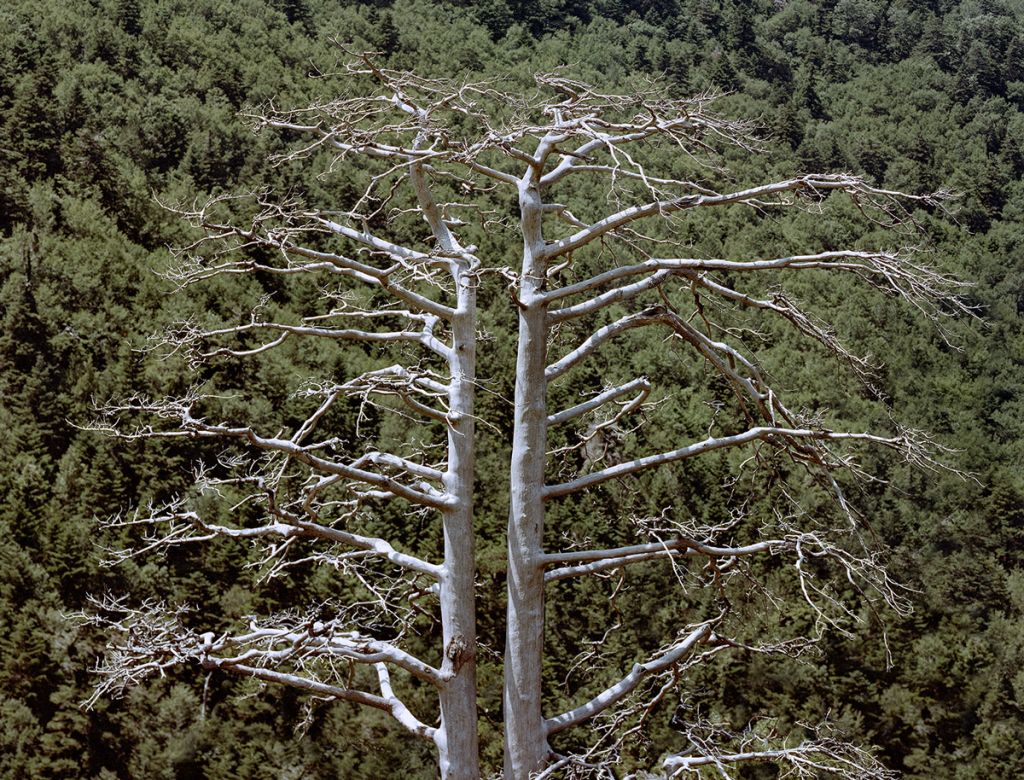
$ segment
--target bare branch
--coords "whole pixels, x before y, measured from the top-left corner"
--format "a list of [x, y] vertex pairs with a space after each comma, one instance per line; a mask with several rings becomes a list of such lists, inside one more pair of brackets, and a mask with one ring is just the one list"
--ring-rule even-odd
[[338, 389], [350, 394], [358, 395], [367, 400], [370, 395], [397, 396], [411, 409], [430, 419], [442, 422], [448, 422], [448, 412], [434, 407], [424, 401], [445, 403], [447, 399], [449, 386], [441, 382], [440, 378], [428, 371], [416, 369], [397, 364], [383, 368], [369, 371], [339, 386]]
[[699, 646], [713, 637], [713, 626], [721, 618], [715, 618], [697, 626], [652, 659], [642, 664], [635, 664], [629, 674], [584, 704], [570, 711], [545, 720], [545, 730], [548, 735], [555, 733], [587, 721], [622, 700], [636, 689], [644, 679], [653, 674], [659, 673], [683, 661], [695, 651]]
[[226, 335], [232, 335], [261, 330], [278, 331], [284, 335], [269, 344], [253, 350], [236, 350], [228, 348], [219, 348], [203, 353], [202, 357], [213, 357], [225, 355], [236, 356], [247, 356], [268, 349], [281, 343], [289, 335], [318, 337], [336, 340], [361, 341], [375, 343], [407, 342], [422, 343], [437, 354], [446, 357], [449, 349], [435, 338], [418, 331], [369, 331], [354, 329], [334, 329], [291, 325], [273, 322], [253, 322], [248, 324], [204, 332], [196, 335], [200, 338], [209, 338]]
[[656, 289], [672, 276], [672, 270], [660, 270], [639, 281], [610, 290], [581, 303], [548, 312], [550, 323], [555, 324], [590, 314], [615, 303], [629, 300], [649, 290]]
[[793, 544], [784, 540], [767, 540], [738, 547], [718, 547], [699, 543], [689, 539], [680, 538], [659, 542], [633, 545], [610, 549], [573, 551], [545, 554], [540, 562], [545, 566], [562, 563], [572, 564], [545, 572], [545, 582], [552, 582], [573, 577], [594, 574], [632, 564], [671, 556], [694, 557], [698, 556], [719, 557], [730, 559], [789, 547]]
[[239, 664], [218, 664], [215, 659], [205, 664], [207, 668], [216, 669], [291, 687], [329, 699], [336, 699], [379, 709], [393, 716], [400, 724], [417, 737], [431, 741], [435, 740], [436, 728], [427, 726], [414, 718], [402, 702], [390, 692], [382, 696], [378, 696], [362, 691], [334, 686], [276, 670]]
[[579, 346], [548, 367], [545, 372], [545, 378], [550, 382], [562, 375], [582, 360], [597, 350], [601, 345], [628, 330], [649, 325], [661, 321], [660, 315], [662, 310], [658, 308], [645, 310], [641, 312], [624, 316], [598, 329]]
[[[240, 196], [221, 196], [190, 208], [172, 208], [182, 217], [205, 231], [205, 235], [191, 244], [174, 251], [180, 264], [168, 272], [167, 277], [183, 287], [215, 276], [257, 272], [279, 275], [306, 273], [340, 274], [388, 291], [410, 305], [444, 319], [452, 317], [452, 310], [405, 286], [394, 278], [399, 271], [430, 281], [430, 275], [423, 270], [438, 261], [432, 255], [389, 242], [364, 230], [356, 230], [323, 216], [317, 211], [303, 210], [292, 204], [274, 203], [265, 193], [254, 196], [262, 211], [254, 217], [250, 229], [222, 223], [211, 216], [211, 211], [225, 201], [237, 200]], [[335, 233], [392, 260], [390, 266], [382, 268], [338, 254], [304, 246], [296, 239], [314, 233]], [[226, 252], [258, 246], [280, 252], [286, 263], [282, 268], [243, 257], [212, 263], [195, 255], [201, 247], [213, 243], [222, 244], [233, 241], [239, 242], [217, 251], [217, 259]], [[313, 261], [296, 263], [295, 258]]]
[[408, 708], [394, 692], [391, 684], [388, 666], [384, 663], [379, 662], [375, 664], [382, 696], [389, 706], [389, 711], [398, 722], [415, 735], [436, 741], [438, 732], [436, 728], [427, 726], [416, 718]]
[[204, 642], [202, 650], [204, 654], [204, 665], [214, 665], [219, 668], [236, 666], [244, 663], [257, 662], [260, 666], [269, 665], [277, 666], [289, 662], [308, 664], [312, 659], [329, 658], [341, 658], [363, 664], [390, 664], [407, 671], [416, 677], [437, 687], [445, 683], [441, 672], [390, 643], [376, 640], [352, 631], [339, 632], [336, 625], [313, 620], [303, 632], [283, 628], [259, 628], [243, 635], [214, 640], [211, 645]]
[[[345, 628], [344, 617], [325, 621], [289, 615], [276, 615], [260, 626], [253, 618], [248, 632], [236, 635], [197, 631], [183, 627], [181, 620], [188, 608], [169, 609], [162, 603], [148, 602], [138, 609], [127, 608], [122, 600], [106, 599], [92, 602], [96, 613], [75, 615], [78, 620], [116, 632], [119, 637], [110, 642], [104, 662], [98, 669], [102, 679], [88, 704], [107, 694], [118, 695], [152, 675], [162, 675], [174, 667], [190, 663], [283, 684], [323, 696], [350, 701], [391, 712], [407, 728], [430, 740], [434, 729], [412, 728], [417, 722], [392, 692], [386, 667], [400, 668], [438, 688], [447, 681], [441, 672], [394, 645]], [[374, 666], [381, 681], [382, 697], [335, 684], [332, 680], [348, 677], [348, 663]]]
[[649, 395], [651, 387], [649, 380], [645, 377], [640, 377], [624, 384], [604, 391], [593, 398], [562, 411], [556, 414], [548, 416], [547, 421], [548, 426], [560, 424], [595, 410], [615, 399], [638, 390], [637, 396], [630, 400], [616, 416], [616, 418], [637, 408], [644, 402]]
[[606, 217], [568, 237], [548, 243], [544, 256], [550, 259], [575, 251], [597, 239], [635, 222], [655, 215], [662, 216], [700, 207], [742, 204], [759, 208], [787, 205], [787, 201], [776, 199], [779, 195], [804, 192], [814, 194], [830, 191], [842, 191], [854, 196], [869, 199], [872, 205], [887, 213], [900, 201], [913, 201], [928, 205], [936, 203], [940, 196], [910, 196], [869, 186], [860, 178], [846, 174], [825, 176], [809, 175], [749, 188], [731, 193], [708, 195], [703, 194], [683, 196], [666, 200], [656, 200], [641, 205], [629, 207]]
[[[685, 736], [692, 746], [688, 754], [668, 756], [661, 765], [674, 778], [688, 773], [699, 774], [702, 767], [713, 767], [723, 778], [732, 778], [731, 770], [744, 764], [769, 763], [778, 765], [786, 777], [814, 780], [825, 775], [843, 780], [894, 780], [899, 774], [885, 768], [869, 751], [832, 736], [826, 726], [819, 727], [816, 731], [825, 731], [823, 735], [805, 739], [795, 745], [785, 746], [785, 741], [776, 735], [773, 724], [756, 723], [739, 734], [730, 733], [727, 729], [698, 722], [687, 729]], [[732, 752], [725, 746], [730, 743], [736, 747]]]
[[110, 551], [109, 565], [115, 565], [129, 559], [139, 557], [160, 548], [208, 541], [218, 537], [238, 539], [262, 539], [275, 537], [285, 539], [301, 538], [320, 539], [370, 553], [406, 569], [437, 579], [440, 574], [440, 567], [396, 549], [386, 540], [324, 525], [292, 515], [277, 505], [271, 495], [271, 513], [286, 518], [286, 521], [269, 522], [253, 527], [232, 527], [206, 521], [197, 511], [186, 509], [187, 499], [179, 498], [160, 508], [150, 506], [145, 514], [139, 510], [128, 516], [116, 516], [106, 521], [105, 525], [110, 528], [144, 527], [148, 529], [140, 547]]
[[544, 301], [549, 304], [566, 297], [587, 293], [617, 280], [639, 275], [654, 275], [661, 271], [681, 272], [689, 278], [696, 272], [702, 280], [708, 278], [703, 272], [717, 271], [747, 273], [786, 269], [838, 271], [854, 273], [869, 282], [932, 312], [935, 304], [951, 305], [959, 313], [970, 314], [969, 310], [953, 296], [964, 284], [927, 266], [913, 263], [906, 257], [894, 253], [836, 250], [806, 255], [795, 255], [767, 260], [732, 260], [712, 258], [652, 258], [638, 264], [619, 266], [576, 283], [552, 290], [544, 294]]
[[[284, 455], [319, 472], [369, 484], [397, 497], [418, 505], [440, 510], [449, 504], [449, 496], [427, 485], [411, 487], [385, 475], [362, 468], [363, 460], [348, 464], [322, 457], [311, 447], [305, 447], [289, 439], [260, 436], [249, 426], [231, 426], [224, 424], [211, 424], [193, 414], [195, 407], [202, 398], [196, 392], [180, 399], [167, 399], [155, 402], [139, 397], [101, 409], [102, 419], [91, 428], [116, 437], [129, 440], [148, 438], [190, 438], [236, 440], [246, 443], [259, 451]], [[159, 419], [175, 421], [178, 427], [172, 430], [158, 430], [149, 425], [142, 425], [130, 430], [121, 430], [119, 419], [121, 414], [149, 414]], [[385, 458], [379, 461], [387, 464]]]
[[[795, 440], [818, 441], [863, 441], [886, 446], [899, 451], [909, 462], [934, 464], [933, 460], [921, 450], [920, 443], [902, 435], [889, 438], [867, 433], [853, 433], [822, 430], [782, 428], [767, 426], [758, 426], [738, 434], [720, 437], [710, 437], [702, 441], [674, 450], [615, 465], [594, 473], [581, 476], [568, 482], [549, 486], [545, 489], [544, 496], [548, 500], [584, 490], [606, 481], [636, 473], [651, 468], [694, 457], [711, 451], [740, 446], [759, 440], [779, 444]], [[832, 467], [848, 466], [849, 462], [841, 458], [821, 462]]]

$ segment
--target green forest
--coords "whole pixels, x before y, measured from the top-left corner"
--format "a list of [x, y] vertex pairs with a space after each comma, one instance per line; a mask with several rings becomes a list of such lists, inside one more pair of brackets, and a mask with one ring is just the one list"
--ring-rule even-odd
[[[110, 632], [86, 617], [106, 595], [135, 606], [160, 602], [218, 630], [276, 611], [309, 609], [357, 592], [333, 567], [298, 563], [276, 579], [262, 577], [263, 548], [230, 539], [178, 546], [107, 565], [117, 551], [140, 541], [132, 528], [105, 522], [189, 493], [205, 444], [186, 438], [120, 440], [96, 430], [97, 408], [116, 399], [181, 395], [199, 381], [225, 400], [223, 413], [272, 427], [296, 419], [296, 391], [315, 373], [345, 376], [388, 364], [385, 347], [306, 345], [197, 368], [186, 353], [155, 346], [154, 336], [184, 320], [240, 324], [259, 306], [283, 312], [319, 301], [323, 289], [225, 275], [178, 291], [166, 271], [199, 234], [181, 212], [212, 198], [261, 191], [341, 210], [359, 196], [362, 173], [317, 152], [289, 158], [301, 136], [253, 124], [255, 114], [333, 101], [348, 87], [342, 69], [352, 52], [371, 52], [382, 68], [529, 93], [537, 73], [556, 73], [614, 95], [653, 81], [675, 98], [714, 94], [715, 115], [750, 122], [757, 143], [724, 149], [715, 171], [684, 160], [674, 173], [747, 185], [813, 173], [855, 175], [882, 191], [951, 194], [941, 207], [912, 212], [913, 231], [887, 235], [849, 200], [781, 217], [726, 210], [675, 223], [696, 257], [760, 257], [889, 243], [908, 245], [944, 273], [961, 280], [963, 308], [940, 322], [845, 278], [799, 278], [786, 286], [855, 353], [879, 363], [865, 382], [816, 345], [779, 329], [761, 334], [760, 362], [797, 403], [859, 430], [894, 420], [932, 436], [946, 468], [915, 470], [872, 448], [856, 451], [867, 478], [848, 497], [913, 611], [868, 610], [851, 590], [840, 594], [864, 620], [825, 634], [807, 653], [785, 658], [737, 648], [696, 671], [683, 694], [652, 708], [644, 736], [625, 742], [608, 777], [643, 776], [680, 749], [680, 723], [698, 713], [740, 729], [769, 718], [782, 733], [827, 719], [844, 739], [873, 748], [881, 764], [909, 779], [1024, 777], [1024, 202], [1024, 5], [1014, 0], [494, 0], [11, 0], [0, 8], [0, 544], [0, 778], [433, 778], [438, 772], [430, 746], [412, 741], [382, 713], [184, 664], [167, 668], [116, 695], [94, 696]], [[517, 316], [501, 273], [481, 283], [475, 535], [481, 762], [488, 777], [501, 771], [508, 477]], [[645, 564], [633, 577], [554, 583], [544, 661], [552, 705], [572, 706], [570, 691], [609, 684], [618, 668], [583, 669], [586, 651], [601, 640], [625, 670], [669, 636], [676, 611], [665, 568]], [[739, 488], [745, 505], [768, 507], [786, 489], [754, 480], [730, 483], [725, 459], [615, 482], [548, 507], [552, 534], [609, 546], [632, 543], [609, 519], [616, 511], [654, 514], [675, 501], [707, 525], [718, 522]], [[643, 371], [687, 388], [658, 400], [651, 440], [703, 436], [728, 390], [713, 385], [697, 361], [682, 366], [655, 336], [636, 334], [557, 391], [565, 405]], [[330, 416], [340, 441], [400, 439], [407, 425], [354, 402]], [[427, 516], [392, 509], [381, 513], [409, 549], [426, 556], [440, 548], [439, 524]], [[495, 267], [514, 266], [523, 237], [485, 225], [473, 238]], [[746, 615], [763, 634], [816, 622], [806, 605], [771, 621], [750, 601]], [[483, 213], [507, 219], [510, 204], [482, 189], [464, 194]], [[797, 478], [792, 498], [816, 513], [829, 503]], [[567, 206], [580, 214], [605, 193], [580, 187]], [[761, 764], [734, 771], [737, 778], [775, 778], [784, 770]], [[243, 199], [220, 202], [232, 219], [251, 218]], [[558, 742], [566, 751], [586, 746], [586, 728]], [[579, 441], [556, 439], [572, 460], [582, 458]], [[441, 629], [420, 619], [425, 647]], [[615, 445], [638, 458], [632, 432]], [[764, 578], [790, 582], [769, 564]]]

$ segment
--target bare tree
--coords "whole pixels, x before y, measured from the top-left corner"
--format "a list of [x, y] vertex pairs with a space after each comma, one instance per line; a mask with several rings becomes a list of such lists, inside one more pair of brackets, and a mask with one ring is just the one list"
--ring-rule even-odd
[[[699, 665], [730, 649], [800, 654], [815, 637], [747, 637], [735, 593], [759, 588], [769, 602], [777, 596], [752, 566], [759, 557], [791, 562], [792, 584], [819, 628], [857, 617], [830, 578], [852, 584], [868, 604], [908, 605], [867, 544], [841, 490], [842, 480], [863, 478], [852, 449], [863, 443], [890, 448], [915, 466], [934, 467], [932, 442], [896, 425], [889, 433], [848, 432], [786, 405], [748, 345], [754, 324], [779, 321], [868, 377], [872, 367], [778, 287], [786, 273], [849, 274], [938, 318], [959, 308], [953, 281], [905, 254], [876, 250], [831, 250], [775, 257], [692, 258], [677, 231], [694, 212], [715, 208], [824, 209], [832, 193], [846, 194], [871, 221], [898, 229], [912, 225], [914, 209], [936, 207], [938, 199], [885, 191], [851, 175], [807, 175], [735, 189], [715, 162], [719, 149], [755, 150], [750, 127], [711, 114], [709, 96], [672, 100], [653, 84], [626, 95], [606, 94], [560, 75], [539, 75], [533, 95], [505, 94], [491, 85], [428, 79], [386, 69], [364, 56], [348, 67], [355, 95], [294, 111], [265, 110], [256, 122], [300, 140], [285, 162], [327, 155], [366, 186], [346, 209], [329, 211], [258, 194], [256, 215], [244, 227], [217, 215], [231, 201], [221, 198], [184, 211], [203, 236], [180, 252], [172, 277], [181, 287], [229, 275], [317, 279], [321, 309], [296, 322], [263, 301], [243, 322], [211, 328], [195, 320], [178, 324], [161, 342], [199, 365], [220, 358], [246, 358], [301, 340], [371, 344], [380, 363], [345, 380], [310, 381], [299, 391], [309, 410], [288, 432], [263, 432], [250, 422], [222, 421], [217, 400], [198, 391], [173, 399], [134, 398], [107, 406], [96, 427], [123, 438], [186, 437], [225, 445], [217, 462], [197, 467], [195, 493], [112, 521], [117, 526], [145, 526], [144, 542], [114, 557], [223, 537], [266, 542], [265, 566], [270, 575], [309, 561], [330, 564], [356, 582], [354, 602], [319, 605], [321, 611], [261, 617], [237, 632], [200, 631], [163, 604], [101, 603], [96, 620], [122, 628], [125, 640], [112, 646], [97, 694], [109, 693], [182, 662], [297, 687], [323, 699], [348, 701], [386, 711], [409, 732], [436, 744], [443, 778], [479, 778], [476, 696], [474, 497], [477, 293], [490, 273], [507, 284], [519, 319], [509, 490], [507, 629], [504, 668], [505, 768], [507, 780], [605, 766]], [[584, 694], [564, 712], [544, 712], [545, 587], [641, 566], [662, 566], [683, 592], [711, 594], [659, 649], [642, 648], [616, 681]], [[600, 486], [634, 485], [645, 473], [711, 454], [726, 456], [743, 453], [736, 502], [711, 526], [672, 508], [618, 519], [636, 539], [623, 547], [599, 548], [579, 538], [557, 550], [545, 528], [546, 506]], [[645, 376], [594, 388], [578, 404], [551, 410], [549, 389], [584, 363], [641, 330], [703, 363], [729, 395], [710, 414], [706, 436], [645, 453], [644, 426], [672, 390]], [[726, 776], [739, 763], [770, 760], [798, 775], [887, 776], [869, 755], [826, 734], [796, 742], [766, 729], [736, 732], [695, 719], [684, 736], [687, 749], [664, 759], [663, 772], [674, 774], [709, 766]], [[364, 441], [344, 442], [324, 424], [334, 406], [352, 401], [406, 418], [411, 435], [389, 452]], [[381, 508], [393, 505], [443, 518], [443, 554], [437, 562], [411, 552], [401, 539], [368, 531]], [[795, 473], [827, 490], [848, 522], [823, 523], [778, 482], [767, 517], [742, 490], [764, 473]], [[435, 598], [443, 635], [431, 657], [416, 657], [406, 641]], [[481, 227], [522, 241], [519, 267], [480, 255]], [[415, 715], [398, 692], [416, 684], [437, 690], [439, 720]], [[260, 512], [207, 518], [202, 498], [213, 494]], [[556, 736], [585, 723], [592, 731], [586, 750], [555, 751]], [[573, 449], [580, 449], [582, 466], [565, 473]], [[501, 217], [502, 204], [515, 201], [517, 217]]]

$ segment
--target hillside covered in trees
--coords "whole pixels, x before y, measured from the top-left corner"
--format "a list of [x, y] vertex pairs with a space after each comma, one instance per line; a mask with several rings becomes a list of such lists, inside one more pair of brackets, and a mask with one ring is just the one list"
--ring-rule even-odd
[[[351, 193], [344, 171], [326, 176], [322, 159], [270, 167], [266, 161], [294, 139], [250, 130], [254, 105], [301, 106], [336, 96], [339, 41], [403, 70], [528, 87], [534, 73], [560, 71], [614, 91], [627, 91], [642, 78], [660, 79], [680, 96], [717, 92], [716, 112], [759, 123], [762, 151], [731, 150], [724, 162], [736, 182], [814, 172], [851, 172], [889, 190], [954, 192], [949, 215], [928, 214], [916, 239], [940, 267], [972, 284], [965, 297], [980, 319], [950, 319], [943, 334], [919, 317], [850, 285], [807, 281], [794, 289], [859, 352], [886, 357], [870, 388], [848, 381], [830, 358], [779, 336], [766, 345], [765, 361], [802, 402], [868, 426], [888, 405], [901, 421], [936, 435], [953, 467], [974, 476], [902, 470], [874, 453], [865, 456], [867, 470], [881, 477], [853, 497], [914, 606], [913, 614], [873, 616], [851, 636], [829, 635], [818, 657], [781, 662], [744, 652], [704, 671], [690, 707], [739, 724], [767, 712], [794, 724], [830, 718], [849, 737], [877, 746], [884, 763], [911, 778], [1013, 778], [1024, 773], [1024, 408], [1024, 10], [1012, 0], [802, 0], [743, 2], [728, 0], [342, 3], [325, 0], [14, 0], [0, 14], [0, 463], [0, 778], [326, 778], [433, 777], [431, 757], [379, 717], [344, 705], [315, 706], [291, 692], [183, 668], [85, 709], [107, 637], [72, 616], [106, 593], [192, 605], [213, 622], [329, 599], [335, 584], [328, 570], [310, 568], [256, 587], [248, 547], [215, 542], [104, 567], [127, 531], [102, 527], [98, 520], [186, 491], [197, 450], [192, 441], [119, 443], [88, 429], [96, 404], [137, 392], [159, 396], [189, 387], [188, 365], [151, 350], [151, 334], [191, 314], [212, 313], [228, 321], [248, 316], [249, 301], [269, 291], [223, 280], [174, 297], [164, 276], [170, 251], [195, 237], [171, 207], [215, 195], [273, 188], [325, 204]], [[485, 324], [490, 337], [481, 353], [481, 452], [477, 522], [480, 548], [480, 701], [484, 762], [500, 768], [505, 525], [508, 498], [499, 486], [507, 469], [513, 316], [496, 280]], [[825, 219], [808, 214], [777, 222], [740, 215], [694, 221], [688, 239], [703, 256], [745, 253], [784, 242], [818, 248], [858, 245], [857, 209], [847, 204]], [[202, 377], [227, 395], [242, 388], [260, 401], [247, 411], [260, 420], [289, 405], [289, 385], [308, 359], [327, 366], [341, 357], [287, 354]], [[545, 675], [562, 681], [605, 620], [606, 593], [583, 585], [565, 595], [589, 623], [556, 634]], [[647, 573], [622, 597], [635, 608], [620, 630], [627, 638], [670, 616], [642, 608], [662, 587]], [[687, 499], [696, 512], [724, 501], [722, 473], [689, 474]], [[614, 486], [605, 494], [564, 504], [559, 522], [596, 536], [594, 502], [618, 500]], [[668, 724], [623, 759], [626, 769], [655, 765], [673, 738]], [[651, 371], [684, 371], [663, 360], [655, 340], [621, 357]], [[383, 422], [352, 409], [338, 420], [346, 436]], [[698, 427], [696, 401], [672, 399], [683, 425]], [[411, 542], [427, 547], [435, 528], [409, 528]], [[668, 500], [676, 484], [654, 481], [646, 487]], [[501, 234], [480, 238], [486, 249], [501, 256]]]

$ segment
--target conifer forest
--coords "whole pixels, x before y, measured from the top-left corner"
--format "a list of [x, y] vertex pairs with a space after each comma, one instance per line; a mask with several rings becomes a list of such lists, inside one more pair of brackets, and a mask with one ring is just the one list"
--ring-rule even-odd
[[1024, 124], [1024, 3], [1000, 0], [8, 0], [0, 15], [0, 780], [632, 778], [997, 780], [1024, 777]]

